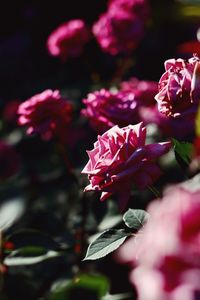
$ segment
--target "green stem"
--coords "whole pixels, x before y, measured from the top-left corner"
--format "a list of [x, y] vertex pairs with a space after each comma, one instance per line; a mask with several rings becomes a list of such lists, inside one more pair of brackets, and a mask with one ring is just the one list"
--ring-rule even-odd
[[148, 186], [148, 188], [156, 197], [157, 198], [161, 198], [161, 195], [160, 192], [157, 190], [158, 189], [153, 186]]

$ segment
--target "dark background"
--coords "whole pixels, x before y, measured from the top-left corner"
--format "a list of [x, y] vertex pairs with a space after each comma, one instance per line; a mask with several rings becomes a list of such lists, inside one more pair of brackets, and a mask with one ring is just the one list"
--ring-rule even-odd
[[[64, 64], [57, 59], [49, 56], [46, 47], [46, 41], [49, 34], [58, 26], [65, 21], [76, 18], [84, 19], [86, 23], [90, 26], [97, 20], [99, 15], [106, 10], [106, 0], [97, 0], [49, 1], [45, 0], [41, 1], [21, 1], [1, 1], [0, 10], [0, 98], [3, 102], [17, 98], [24, 100], [33, 94], [41, 91], [47, 88], [62, 88], [70, 85], [74, 86], [76, 80], [76, 85], [83, 81], [88, 87], [92, 72], [99, 73], [104, 81], [108, 79], [112, 76], [116, 66], [116, 59], [106, 54], [103, 54], [93, 39], [86, 47], [82, 57], [79, 59], [73, 59]], [[158, 80], [163, 71], [163, 61], [173, 56], [177, 56], [176, 47], [179, 43], [195, 37], [197, 25], [195, 21], [193, 24], [179, 19], [176, 10], [177, 5], [175, 1], [166, 0], [162, 1], [152, 0], [150, 3], [152, 10], [152, 18], [147, 28], [146, 36], [140, 46], [134, 54], [137, 58], [134, 68], [130, 73], [136, 75], [140, 78]]]

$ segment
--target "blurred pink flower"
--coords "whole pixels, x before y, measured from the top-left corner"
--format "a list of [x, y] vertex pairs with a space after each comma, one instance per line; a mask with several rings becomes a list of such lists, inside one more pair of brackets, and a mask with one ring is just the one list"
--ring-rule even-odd
[[135, 95], [135, 99], [140, 105], [141, 106], [150, 106], [155, 105], [156, 102], [154, 98], [155, 96], [158, 92], [158, 83], [153, 81], [138, 80], [138, 79], [134, 77], [132, 78], [131, 78], [127, 81], [122, 82], [120, 85], [122, 91], [125, 91], [133, 93]]
[[43, 139], [46, 140], [50, 139], [54, 135], [61, 137], [66, 134], [66, 129], [71, 120], [72, 116], [72, 104], [65, 99], [61, 96], [59, 91], [46, 90], [41, 93], [36, 95], [19, 105], [18, 111], [19, 117], [18, 121], [19, 125], [25, 125], [28, 127], [27, 132], [28, 135], [35, 134], [40, 134]]
[[144, 26], [143, 22], [139, 17], [132, 14], [128, 11], [122, 10], [118, 10], [114, 12], [108, 10], [106, 13], [102, 14], [97, 22], [93, 26], [92, 31], [98, 42], [103, 51], [111, 54], [112, 55], [116, 55], [120, 53], [125, 53], [125, 54], [129, 53], [136, 48], [143, 37], [144, 33]]
[[158, 103], [158, 110], [162, 113], [168, 116], [177, 117], [187, 115], [191, 115], [191, 119], [194, 119], [194, 117], [200, 97], [200, 61], [198, 57], [194, 56], [187, 61], [182, 59], [170, 59], [165, 62], [165, 66], [166, 72], [162, 76], [159, 82], [159, 93], [154, 97]]
[[[137, 239], [131, 239], [119, 250], [118, 254], [121, 261], [129, 263], [132, 265], [138, 264], [138, 266], [131, 274], [131, 281], [137, 287], [139, 294], [139, 300], [144, 300], [149, 299], [153, 300], [168, 299], [179, 299], [177, 295], [182, 295], [182, 291], [186, 290], [187, 297], [183, 298], [187, 300], [194, 299], [194, 292], [197, 288], [200, 291], [199, 277], [200, 273], [200, 214], [200, 191], [191, 192], [180, 186], [176, 186], [167, 190], [162, 201], [158, 200], [151, 203], [148, 209], [150, 217], [148, 222], [141, 231]], [[198, 284], [195, 284], [195, 279]]]
[[148, 0], [110, 0], [108, 4], [108, 10], [109, 10], [116, 13], [120, 10], [122, 10], [130, 12], [136, 16], [141, 18], [141, 19], [145, 21], [149, 18], [150, 12]]
[[137, 103], [135, 100], [135, 95], [130, 92], [123, 92], [111, 93], [109, 90], [102, 89], [93, 93], [89, 93], [87, 98], [82, 101], [86, 106], [86, 108], [82, 110], [82, 114], [88, 118], [89, 118], [91, 124], [94, 129], [101, 133], [105, 132], [107, 130], [115, 125], [119, 125], [121, 127], [126, 126], [130, 124], [134, 124], [139, 122], [138, 107]]
[[84, 45], [88, 42], [90, 38], [90, 34], [89, 30], [85, 24], [83, 20], [75, 19], [67, 22], [61, 25], [50, 34], [47, 41], [47, 47], [50, 54], [51, 55], [60, 57], [62, 61], [66, 61], [69, 57], [77, 57], [81, 55]]
[[[138, 80], [137, 78], [132, 78], [127, 81], [122, 82], [120, 85], [121, 90], [134, 95], [134, 100], [137, 104], [137, 113], [139, 116], [139, 120], [144, 122], [145, 125], [150, 124], [156, 124], [160, 132], [165, 136], [179, 138], [184, 138], [194, 133], [194, 116], [189, 114], [182, 116], [178, 118], [170, 118], [163, 114], [158, 111], [157, 106], [156, 100], [154, 98], [158, 91], [158, 86], [157, 82], [151, 81]], [[184, 126], [187, 122], [188, 126]], [[183, 126], [185, 130], [182, 130]]]
[[130, 277], [131, 281], [133, 282], [137, 289], [138, 293], [138, 300], [196, 300], [200, 300], [200, 284], [199, 286], [200, 271], [198, 270], [186, 271], [180, 275], [180, 284], [176, 286], [173, 290], [168, 291], [163, 288], [163, 278], [160, 272], [156, 271], [156, 270], [143, 267], [139, 267], [134, 271], [133, 271]]
[[[139, 112], [140, 120], [144, 122], [145, 125], [150, 124], [156, 124], [161, 134], [167, 137], [172, 137], [180, 139], [182, 139], [193, 136], [194, 135], [195, 129], [194, 118], [191, 118], [191, 115], [187, 115], [181, 116], [178, 118], [170, 118], [163, 114], [158, 111], [157, 106], [158, 105], [155, 105], [151, 106], [140, 106], [139, 108]], [[187, 126], [184, 125], [187, 124]]]
[[0, 141], [0, 180], [2, 181], [7, 179], [14, 175], [19, 171], [20, 165], [20, 160], [19, 156], [15, 150], [16, 149], [12, 146], [8, 144], [3, 141]]
[[134, 125], [130, 125], [121, 129], [116, 125], [103, 134], [102, 136], [98, 136], [98, 140], [94, 144], [94, 149], [88, 152], [89, 160], [82, 172], [89, 175], [88, 176], [90, 183], [85, 189], [85, 191], [97, 190], [102, 192], [101, 200], [104, 200], [114, 193], [118, 193], [121, 208], [124, 208], [129, 197], [132, 183], [142, 189], [150, 185], [161, 175], [161, 171], [155, 161], [162, 155], [169, 151], [172, 142], [168, 142], [145, 145], [146, 135], [146, 129], [141, 123]]
[[188, 41], [181, 44], [177, 47], [177, 51], [178, 53], [187, 54], [191, 56], [193, 53], [197, 53], [197, 55], [200, 55], [200, 42], [196, 40], [190, 40], [192, 41]]

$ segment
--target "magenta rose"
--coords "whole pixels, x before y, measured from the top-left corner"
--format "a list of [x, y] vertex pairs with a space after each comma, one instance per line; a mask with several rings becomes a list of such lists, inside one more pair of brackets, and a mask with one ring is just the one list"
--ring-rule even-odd
[[109, 90], [102, 89], [93, 93], [89, 93], [87, 98], [82, 101], [86, 106], [86, 108], [82, 110], [82, 114], [88, 118], [93, 128], [99, 132], [102, 133], [115, 125], [119, 125], [121, 127], [126, 126], [130, 124], [134, 124], [139, 122], [138, 106], [135, 100], [135, 95], [130, 92], [123, 92], [111, 93]]
[[144, 33], [144, 26], [143, 22], [139, 17], [132, 14], [129, 11], [119, 10], [116, 12], [108, 11], [100, 16], [99, 20], [94, 24], [92, 29], [93, 33], [97, 40], [100, 46], [104, 52], [107, 52], [112, 55], [116, 55], [121, 53], [125, 53], [125, 54], [129, 53], [136, 48], [143, 37]]
[[[140, 300], [149, 299], [155, 300], [166, 299], [182, 299], [178, 297], [180, 291], [185, 291], [186, 295], [184, 299], [188, 300], [193, 299], [196, 288], [200, 291], [199, 279], [200, 271], [200, 253], [199, 249], [200, 245], [200, 190], [191, 191], [187, 190], [184, 186], [178, 185], [167, 190], [162, 201], [158, 200], [151, 203], [148, 209], [150, 216], [148, 221], [136, 239], [131, 239], [118, 251], [119, 259], [132, 265], [138, 264], [138, 267], [131, 272], [131, 280], [138, 290]], [[150, 298], [145, 298], [148, 294]]]
[[61, 25], [51, 33], [47, 41], [47, 47], [50, 54], [51, 55], [60, 57], [62, 61], [66, 61], [69, 57], [76, 57], [80, 56], [83, 50], [84, 45], [89, 41], [91, 35], [90, 34], [89, 30], [85, 24], [83, 20], [75, 19], [67, 22]]
[[135, 99], [140, 105], [141, 106], [150, 106], [155, 105], [156, 102], [154, 98], [158, 91], [158, 83], [153, 81], [138, 80], [138, 79], [134, 77], [132, 78], [131, 78], [127, 81], [122, 82], [120, 85], [121, 90], [124, 91], [132, 93], [135, 95]]
[[[195, 130], [194, 126], [194, 122], [191, 122], [191, 116], [189, 115], [182, 116], [178, 118], [170, 118], [163, 114], [158, 111], [157, 106], [158, 105], [150, 106], [142, 106], [142, 104], [139, 108], [139, 112], [140, 120], [143, 121], [145, 125], [150, 124], [155, 124], [162, 135], [168, 137], [173, 137], [179, 139], [184, 139], [190, 137], [191, 139], [191, 135], [193, 135]], [[186, 127], [185, 124], [189, 124]]]
[[120, 202], [120, 206], [124, 207], [129, 197], [132, 184], [133, 183], [138, 187], [142, 189], [152, 184], [161, 174], [161, 169], [157, 166], [156, 161], [159, 157], [169, 151], [172, 142], [168, 142], [145, 145], [146, 133], [146, 129], [141, 123], [134, 125], [130, 125], [121, 129], [116, 125], [103, 134], [102, 136], [98, 136], [98, 140], [94, 144], [94, 149], [88, 152], [89, 160], [82, 172], [89, 175], [88, 176], [90, 183], [85, 189], [85, 191], [97, 190], [102, 192], [101, 200], [104, 200], [114, 193], [118, 194]]
[[150, 14], [148, 0], [110, 0], [108, 4], [108, 10], [117, 12], [120, 10], [122, 10], [130, 12], [136, 16], [141, 18], [142, 20], [146, 21]]
[[136, 287], [138, 294], [138, 300], [178, 300], [182, 299], [187, 300], [200, 300], [200, 284], [199, 286], [200, 270], [193, 270], [185, 271], [182, 275], [180, 284], [176, 286], [173, 290], [168, 291], [163, 288], [163, 279], [161, 273], [155, 270], [143, 267], [137, 267], [130, 277], [131, 281], [134, 282], [134, 287]]
[[45, 90], [45, 91], [32, 97], [26, 101], [19, 105], [18, 112], [19, 117], [18, 121], [19, 125], [25, 125], [28, 127], [27, 132], [28, 135], [35, 134], [40, 134], [43, 139], [46, 140], [50, 139], [54, 135], [61, 137], [66, 134], [65, 132], [67, 127], [71, 120], [72, 116], [72, 104], [65, 99], [61, 96], [59, 91]]
[[15, 150], [16, 149], [12, 146], [8, 144], [3, 141], [0, 141], [0, 181], [3, 181], [10, 178], [10, 177], [15, 175], [19, 170], [20, 166], [20, 160], [19, 156]]
[[165, 62], [165, 68], [166, 72], [162, 76], [159, 82], [159, 91], [155, 98], [158, 103], [158, 110], [162, 113], [168, 116], [177, 117], [188, 115], [190, 115], [191, 121], [193, 121], [196, 112], [200, 97], [200, 64], [199, 59], [196, 55], [187, 61], [182, 59], [170, 59]]

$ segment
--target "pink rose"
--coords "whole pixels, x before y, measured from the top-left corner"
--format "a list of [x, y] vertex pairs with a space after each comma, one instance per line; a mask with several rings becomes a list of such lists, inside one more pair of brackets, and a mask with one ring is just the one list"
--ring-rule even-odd
[[47, 47], [50, 54], [51, 55], [60, 57], [62, 61], [66, 61], [68, 57], [77, 57], [81, 55], [84, 46], [88, 41], [90, 38], [90, 34], [89, 30], [85, 24], [84, 21], [78, 19], [76, 20], [72, 20], [65, 23], [61, 25], [51, 33], [47, 41]]
[[82, 172], [83, 173], [88, 174], [88, 178], [90, 183], [85, 189], [85, 191], [95, 190], [102, 191], [101, 200], [104, 200], [114, 193], [118, 193], [121, 207], [124, 207], [129, 197], [132, 184], [133, 183], [141, 189], [150, 185], [161, 175], [161, 171], [155, 162], [159, 157], [169, 151], [171, 146], [171, 142], [153, 144], [145, 145], [146, 133], [146, 129], [141, 123], [134, 125], [130, 125], [121, 129], [116, 125], [110, 129], [101, 136], [98, 136], [98, 141], [94, 143], [94, 149], [88, 152], [89, 160]]
[[3, 181], [9, 178], [14, 175], [19, 171], [20, 165], [20, 160], [19, 156], [15, 150], [15, 148], [8, 144], [3, 141], [0, 141], [0, 181]]
[[200, 97], [200, 63], [198, 57], [194, 56], [187, 61], [182, 59], [170, 59], [165, 62], [165, 66], [166, 72], [162, 76], [159, 82], [159, 93], [154, 97], [158, 103], [158, 110], [162, 113], [168, 116], [177, 117], [181, 116], [190, 115], [191, 117], [191, 121], [193, 121], [196, 112]]
[[101, 133], [105, 132], [107, 130], [115, 125], [119, 125], [121, 127], [125, 126], [139, 122], [138, 107], [137, 103], [135, 100], [135, 95], [130, 92], [118, 92], [114, 94], [107, 90], [102, 89], [93, 93], [89, 93], [87, 98], [82, 101], [86, 106], [86, 108], [82, 110], [82, 114], [89, 118], [91, 124], [94, 129]]
[[[142, 104], [139, 108], [139, 112], [140, 120], [144, 122], [145, 126], [147, 124], [156, 124], [159, 130], [162, 134], [163, 135], [167, 137], [173, 137], [179, 139], [184, 139], [193, 135], [195, 130], [193, 121], [191, 121], [191, 116], [189, 115], [181, 116], [178, 118], [170, 118], [163, 114], [158, 111], [157, 106], [158, 105], [150, 106], [142, 106]], [[185, 124], [189, 124], [186, 127]]]
[[149, 7], [148, 0], [110, 0], [108, 4], [108, 10], [117, 12], [120, 10], [122, 10], [130, 12], [136, 16], [141, 18], [142, 20], [146, 21], [150, 14], [149, 11]]
[[196, 40], [192, 40], [185, 42], [181, 44], [177, 47], [177, 52], [183, 54], [185, 54], [190, 56], [194, 53], [198, 53], [196, 54], [200, 55], [200, 42]]
[[138, 80], [139, 79], [132, 77], [134, 78], [131, 78], [127, 81], [122, 82], [120, 85], [122, 91], [125, 91], [133, 93], [135, 95], [135, 99], [140, 105], [141, 106], [150, 106], [155, 105], [156, 102], [154, 98], [158, 91], [158, 86], [157, 82], [152, 81]]
[[98, 42], [103, 51], [111, 54], [112, 55], [116, 55], [121, 53], [125, 53], [125, 54], [129, 53], [136, 48], [143, 37], [144, 33], [144, 25], [142, 20], [138, 17], [132, 14], [128, 11], [119, 10], [116, 12], [108, 11], [100, 16], [99, 20], [93, 25], [92, 31]]
[[[166, 299], [172, 300], [179, 299], [177, 295], [182, 295], [184, 290], [187, 295], [186, 300], [194, 299], [194, 292], [197, 288], [200, 292], [199, 280], [200, 270], [200, 221], [199, 217], [200, 213], [200, 190], [192, 191], [186, 190], [184, 186], [178, 185], [167, 190], [162, 201], [158, 200], [151, 203], [148, 209], [150, 217], [148, 222], [140, 233], [137, 239], [130, 239], [119, 251], [120, 260], [130, 263], [133, 265], [138, 264], [138, 266], [131, 274], [131, 280], [133, 284], [137, 286], [140, 300], [146, 300], [145, 295], [149, 294], [149, 299], [155, 300]], [[194, 282], [198, 282], [198, 285]]]
[[25, 125], [28, 127], [27, 134], [41, 134], [42, 138], [46, 140], [51, 139], [53, 135], [57, 135], [60, 137], [65, 134], [65, 131], [72, 118], [72, 107], [71, 103], [62, 98], [59, 91], [46, 90], [41, 93], [36, 95], [19, 105], [18, 111], [19, 117], [18, 121], [19, 125]]
[[138, 300], [181, 300], [179, 299], [188, 300], [196, 300], [200, 299], [200, 284], [199, 286], [200, 271], [198, 270], [187, 271], [182, 274], [180, 284], [176, 286], [173, 290], [168, 291], [163, 288], [163, 278], [160, 272], [156, 271], [156, 270], [143, 267], [137, 267], [131, 274], [130, 279], [136, 287], [138, 294]]

